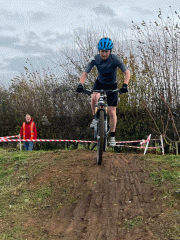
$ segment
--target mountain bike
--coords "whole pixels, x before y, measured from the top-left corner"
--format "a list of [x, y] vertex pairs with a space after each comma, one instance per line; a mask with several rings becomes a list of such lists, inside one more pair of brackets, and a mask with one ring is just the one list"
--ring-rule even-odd
[[97, 145], [97, 164], [100, 165], [102, 164], [103, 151], [106, 151], [108, 146], [108, 136], [110, 132], [110, 130], [108, 122], [108, 118], [107, 107], [108, 107], [107, 102], [107, 93], [119, 92], [117, 93], [121, 94], [123, 93], [118, 89], [112, 90], [92, 90], [84, 89], [82, 93], [84, 93], [90, 95], [94, 92], [96, 92], [100, 93], [100, 97], [99, 98], [98, 103], [95, 107], [95, 118], [97, 121], [96, 127], [95, 125], [94, 128], [94, 138], [97, 139], [97, 143], [95, 144], [94, 145], [91, 150], [93, 150]]

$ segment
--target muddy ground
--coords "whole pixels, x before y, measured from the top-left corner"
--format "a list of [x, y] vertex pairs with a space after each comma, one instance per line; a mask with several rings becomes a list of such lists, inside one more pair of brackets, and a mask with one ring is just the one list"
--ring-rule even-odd
[[108, 152], [104, 153], [103, 162], [101, 166], [96, 165], [96, 152], [84, 150], [76, 150], [72, 151], [58, 151], [45, 154], [40, 159], [45, 163], [42, 171], [35, 175], [32, 182], [28, 186], [29, 190], [34, 191], [41, 188], [47, 187], [53, 190], [44, 203], [35, 207], [31, 215], [27, 215], [23, 223], [23, 227], [28, 231], [24, 234], [23, 239], [37, 239], [37, 231], [39, 235], [38, 239], [91, 240], [144, 240], [173, 239], [168, 234], [171, 223], [167, 217], [168, 213], [159, 191], [152, 182], [146, 167], [145, 159], [141, 155], [113, 153]]

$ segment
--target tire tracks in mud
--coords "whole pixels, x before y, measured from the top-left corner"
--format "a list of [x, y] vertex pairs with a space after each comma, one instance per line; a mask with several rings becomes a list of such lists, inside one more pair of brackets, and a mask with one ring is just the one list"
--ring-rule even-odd
[[161, 210], [158, 205], [153, 205], [153, 199], [154, 189], [148, 181], [149, 179], [149, 173], [143, 169], [143, 162], [139, 158], [134, 156], [132, 157], [125, 155], [105, 153], [104, 155], [103, 164], [99, 166], [94, 165], [88, 169], [82, 169], [81, 180], [79, 181], [89, 183], [89, 189], [86, 195], [60, 213], [60, 218], [62, 219], [58, 228], [59, 235], [59, 239], [79, 239], [86, 239], [99, 240], [103, 239], [112, 240], [119, 240], [124, 239], [128, 240], [145, 239], [153, 239], [153, 233], [141, 224], [144, 221]]

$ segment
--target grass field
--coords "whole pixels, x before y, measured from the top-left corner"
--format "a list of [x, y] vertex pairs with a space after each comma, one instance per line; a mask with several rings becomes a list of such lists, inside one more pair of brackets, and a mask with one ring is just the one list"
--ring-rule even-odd
[[[11, 149], [0, 149], [0, 240], [9, 240], [14, 239], [18, 240], [31, 239], [66, 239], [63, 234], [62, 236], [49, 231], [42, 222], [46, 221], [59, 213], [65, 208], [71, 210], [71, 206], [86, 198], [90, 191], [92, 192], [98, 180], [92, 180], [88, 175], [82, 186], [79, 176], [89, 171], [99, 171], [103, 166], [97, 167], [94, 160], [95, 152], [92, 153], [87, 150], [77, 150], [37, 151], [28, 152]], [[173, 155], [165, 155], [165, 156], [149, 154], [145, 155], [139, 154], [137, 155], [131, 154], [137, 158], [144, 171], [148, 173], [149, 178], [146, 179], [146, 184], [151, 184], [156, 189], [156, 193], [151, 201], [160, 200], [163, 208], [165, 210], [164, 215], [166, 218], [161, 217], [163, 226], [167, 221], [167, 226], [162, 229], [162, 234], [166, 235], [168, 239], [180, 239], [180, 157]], [[140, 225], [150, 226], [155, 219], [146, 218], [142, 216], [137, 216], [120, 223], [121, 228], [130, 231]], [[110, 156], [117, 156], [121, 159], [121, 154], [117, 153], [106, 153]], [[87, 160], [91, 158], [91, 154], [93, 154], [93, 160], [87, 164]], [[161, 234], [159, 231], [159, 238], [151, 238], [154, 239], [167, 239], [161, 238]], [[83, 156], [87, 155], [86, 160]], [[116, 177], [112, 174], [111, 178]]]

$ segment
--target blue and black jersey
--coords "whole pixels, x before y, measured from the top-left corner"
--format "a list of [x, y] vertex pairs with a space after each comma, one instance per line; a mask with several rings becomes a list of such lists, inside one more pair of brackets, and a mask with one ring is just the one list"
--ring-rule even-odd
[[113, 84], [117, 82], [116, 80], [117, 68], [117, 67], [121, 69], [124, 73], [127, 69], [125, 65], [121, 59], [116, 55], [114, 54], [110, 54], [108, 58], [105, 60], [103, 60], [100, 56], [100, 54], [98, 54], [90, 61], [85, 70], [86, 73], [89, 73], [94, 66], [96, 66], [98, 71], [98, 75], [97, 79], [100, 83], [105, 84]]

